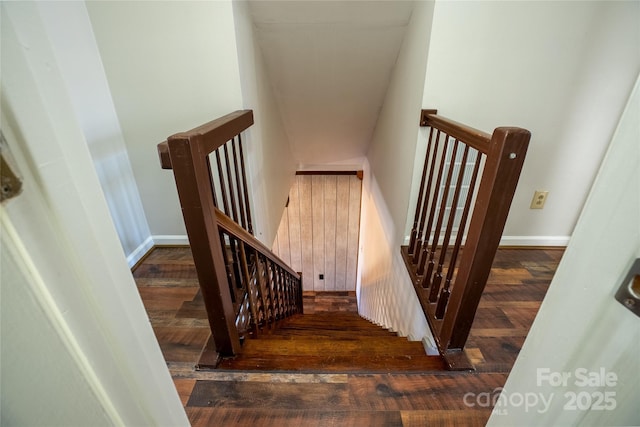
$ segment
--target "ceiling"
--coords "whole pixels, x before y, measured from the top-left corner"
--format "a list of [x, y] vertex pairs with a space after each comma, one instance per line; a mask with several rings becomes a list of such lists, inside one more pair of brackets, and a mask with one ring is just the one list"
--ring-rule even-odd
[[406, 1], [260, 1], [250, 3], [257, 41], [262, 51], [267, 71], [296, 160], [304, 165], [348, 161], [365, 155], [374, 129], [413, 8], [413, 3]]

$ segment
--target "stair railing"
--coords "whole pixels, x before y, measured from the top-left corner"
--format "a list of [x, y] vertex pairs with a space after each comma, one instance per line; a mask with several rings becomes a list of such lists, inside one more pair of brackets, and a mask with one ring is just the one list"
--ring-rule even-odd
[[232, 113], [186, 132], [175, 134], [157, 146], [162, 168], [173, 170], [183, 215], [210, 327], [211, 334], [198, 363], [199, 368], [216, 367], [220, 357], [230, 357], [239, 354], [244, 337], [252, 337], [284, 318], [302, 311], [302, 288], [301, 277], [252, 235], [253, 229], [241, 134], [254, 123], [251, 109]]
[[437, 115], [437, 110], [421, 110], [420, 126], [429, 128], [426, 153], [409, 245], [401, 247], [401, 252], [440, 352], [451, 370], [473, 369], [463, 350], [498, 247], [523, 164], [530, 138], [530, 132], [521, 128], [499, 127], [491, 135]]

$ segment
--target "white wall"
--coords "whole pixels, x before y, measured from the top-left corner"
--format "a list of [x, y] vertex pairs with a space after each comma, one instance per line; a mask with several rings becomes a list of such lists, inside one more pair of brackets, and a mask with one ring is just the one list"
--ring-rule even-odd
[[270, 247], [275, 238], [291, 185], [295, 175], [296, 165], [293, 159], [288, 137], [284, 129], [279, 110], [267, 75], [261, 50], [256, 43], [249, 2], [242, 0], [234, 0], [233, 5], [237, 43], [237, 51], [243, 102], [243, 108], [254, 110], [254, 125], [247, 133], [245, 148], [248, 161], [248, 180], [253, 202], [252, 211], [255, 235]]
[[357, 289], [360, 312], [364, 317], [416, 340], [432, 340], [428, 326], [400, 254], [400, 247], [406, 220], [418, 129], [420, 110], [433, 8], [433, 2], [417, 2], [410, 21], [378, 121], [365, 165], [361, 227], [360, 266], [361, 278]]
[[403, 239], [402, 233], [405, 227], [413, 169], [425, 71], [430, 41], [431, 24], [433, 17], [434, 2], [418, 1], [415, 6], [395, 67], [377, 123], [367, 155], [373, 175], [380, 186], [381, 192], [391, 215], [395, 234], [392, 241], [398, 247]]
[[[508, 402], [518, 402], [518, 396], [535, 393], [552, 402], [547, 409], [540, 403], [527, 411], [525, 407], [510, 404], [501, 407], [507, 414], [492, 414], [488, 426], [524, 426], [571, 425], [592, 426], [615, 425], [640, 425], [640, 413], [638, 409], [640, 390], [640, 319], [615, 300], [614, 296], [634, 260], [640, 257], [640, 114], [640, 78], [617, 129], [569, 244], [537, 316], [504, 388], [502, 395]], [[583, 394], [579, 401], [583, 404], [598, 400], [598, 393], [615, 393], [600, 405], [610, 407], [609, 398], [615, 403], [615, 410], [579, 410], [562, 408], [566, 404], [571, 404], [569, 393]], [[601, 379], [600, 368], [618, 378], [608, 386], [579, 386], [575, 370], [581, 368]], [[567, 372], [569, 376], [565, 386], [554, 386], [545, 380], [538, 382], [538, 369], [546, 369], [550, 372]]]
[[410, 1], [312, 1], [255, 1], [251, 3], [257, 38], [262, 48], [267, 69], [296, 160], [305, 164], [335, 162], [365, 156], [367, 149], [412, 9], [414, 4]]
[[384, 201], [378, 184], [366, 164], [363, 186], [361, 228], [361, 237], [360, 241], [362, 273], [357, 291], [359, 314], [373, 322], [407, 337], [411, 340], [424, 340], [433, 347], [434, 354], [437, 354], [437, 349], [425, 316], [417, 297], [394, 237], [392, 219]]
[[45, 2], [40, 7], [41, 16], [69, 95], [73, 109], [88, 145], [98, 177], [123, 249], [130, 266], [136, 263], [152, 245], [151, 236], [129, 159], [124, 140], [100, 57], [87, 11], [84, 2]]
[[[640, 2], [581, 1], [563, 2], [443, 2], [436, 3], [424, 92], [423, 108], [438, 108], [440, 114], [489, 132], [499, 126], [519, 126], [532, 131], [531, 144], [505, 230], [506, 243], [525, 244], [542, 244], [565, 243], [573, 228], [640, 66]], [[536, 189], [551, 191], [542, 211], [528, 209]]]
[[[10, 268], [2, 283], [2, 419], [18, 425], [45, 425], [57, 422], [61, 425], [188, 425], [187, 419], [150, 325], [123, 253], [80, 125], [78, 121], [42, 18], [42, 5], [34, 2], [3, 2], [1, 6], [2, 32], [2, 127], [24, 177], [24, 193], [1, 208], [3, 250], [8, 247]], [[78, 412], [61, 413], [60, 401], [73, 402]], [[21, 311], [29, 306], [4, 306], [26, 300], [36, 310], [28, 316]], [[12, 331], [6, 335], [17, 347], [4, 347], [6, 326]], [[37, 352], [29, 352], [30, 340], [47, 339], [37, 344]], [[42, 395], [51, 390], [56, 396]], [[16, 289], [22, 283], [29, 289]], [[60, 364], [50, 368], [59, 358]], [[25, 391], [26, 384], [34, 387]]]
[[172, 172], [160, 169], [156, 146], [170, 135], [186, 130], [243, 107], [242, 102], [232, 6], [231, 1], [199, 2], [176, 2], [150, 1], [146, 2], [86, 2], [87, 7], [133, 170], [151, 232], [156, 243], [186, 242], [184, 225]]

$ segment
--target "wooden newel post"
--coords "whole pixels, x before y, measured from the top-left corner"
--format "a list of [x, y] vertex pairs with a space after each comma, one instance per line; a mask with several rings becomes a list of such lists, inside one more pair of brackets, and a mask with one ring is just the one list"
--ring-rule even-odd
[[173, 170], [186, 228], [194, 259], [203, 298], [216, 351], [222, 356], [232, 356], [238, 353], [241, 345], [235, 323], [235, 316], [229, 286], [227, 280], [225, 265], [212, 195], [212, 185], [209, 173], [207, 153], [199, 151], [201, 135], [188, 136], [178, 135], [168, 138], [168, 149], [170, 161]]
[[530, 131], [519, 128], [502, 127], [495, 130], [493, 134], [473, 213], [458, 272], [452, 291], [440, 335], [440, 344], [445, 352], [460, 352], [466, 341], [499, 244], [524, 161], [530, 137]]

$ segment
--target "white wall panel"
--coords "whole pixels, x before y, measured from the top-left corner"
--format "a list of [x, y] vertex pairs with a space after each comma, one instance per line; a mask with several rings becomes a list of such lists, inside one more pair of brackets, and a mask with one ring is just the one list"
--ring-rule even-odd
[[300, 199], [300, 211], [299, 216], [301, 235], [300, 242], [301, 246], [302, 262], [301, 271], [303, 274], [303, 288], [306, 292], [314, 290], [314, 276], [313, 241], [312, 204], [311, 176], [305, 175], [296, 177]]
[[324, 185], [324, 220], [325, 224], [324, 235], [324, 256], [325, 260], [324, 271], [324, 286], [326, 290], [336, 290], [336, 241], [337, 207], [337, 176], [333, 175], [323, 175]]
[[288, 208], [286, 210], [288, 214], [288, 226], [290, 248], [291, 266], [295, 271], [300, 272], [302, 271], [301, 229], [300, 218], [299, 180], [295, 179], [290, 191]]
[[348, 236], [349, 214], [349, 192], [350, 188], [349, 184], [350, 176], [337, 176], [337, 183], [336, 232], [336, 257], [335, 270], [336, 274], [335, 283], [336, 290], [341, 291], [347, 289], [347, 256]]
[[[324, 176], [318, 175], [311, 175], [311, 182], [312, 208], [311, 214], [312, 218], [312, 238], [311, 245], [313, 264], [313, 282], [315, 291], [325, 291], [325, 283], [324, 279], [320, 279], [320, 275], [325, 273], [325, 258], [324, 231], [325, 227], [324, 206]], [[307, 247], [303, 241], [303, 251]]]
[[360, 215], [362, 181], [354, 175], [298, 175], [290, 192], [289, 205], [282, 218], [277, 237], [272, 249], [284, 260], [290, 259], [292, 268], [303, 273], [303, 288], [308, 291], [355, 291], [357, 274]]

